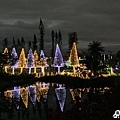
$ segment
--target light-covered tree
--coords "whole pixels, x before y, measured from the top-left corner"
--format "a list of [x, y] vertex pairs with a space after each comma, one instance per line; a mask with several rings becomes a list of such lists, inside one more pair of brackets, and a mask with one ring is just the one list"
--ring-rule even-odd
[[26, 61], [25, 52], [24, 48], [22, 48], [19, 58], [19, 67], [25, 68], [26, 66]]
[[63, 67], [64, 65], [62, 54], [60, 50], [59, 45], [57, 43], [56, 48], [54, 60], [53, 66], [56, 67], [58, 67], [58, 74], [60, 74], [60, 67]]
[[78, 53], [77, 50], [76, 43], [74, 42], [71, 50], [70, 53], [69, 61], [70, 61], [72, 65], [79, 65]]
[[11, 54], [10, 65], [12, 68], [12, 74], [14, 74], [14, 68], [18, 67], [18, 56], [15, 48], [13, 48]]
[[34, 58], [33, 54], [32, 49], [30, 49], [27, 57], [27, 66], [29, 69], [29, 74], [31, 74], [31, 68], [35, 67], [34, 66]]
[[70, 53], [69, 61], [73, 67], [73, 71], [75, 74], [75, 66], [79, 66], [78, 52], [77, 51], [76, 43], [74, 42], [71, 50]]

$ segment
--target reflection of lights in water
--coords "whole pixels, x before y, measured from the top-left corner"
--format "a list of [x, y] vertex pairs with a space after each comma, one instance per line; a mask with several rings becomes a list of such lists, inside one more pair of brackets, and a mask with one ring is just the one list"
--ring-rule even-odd
[[36, 105], [36, 86], [34, 85], [30, 85], [28, 88], [29, 95], [31, 102], [32, 100], [33, 105]]
[[38, 82], [36, 82], [35, 86], [36, 84], [36, 97], [38, 102], [40, 102], [41, 91], [40, 87], [40, 83]]
[[61, 87], [60, 85], [60, 87], [55, 89], [55, 92], [57, 96], [57, 98], [59, 102], [62, 113], [63, 111], [66, 97], [66, 91], [65, 87]]
[[12, 90], [8, 90], [4, 92], [4, 96], [9, 99], [12, 100]]
[[20, 93], [21, 93], [21, 97], [23, 101], [23, 103], [24, 103], [26, 108], [28, 108], [28, 88], [27, 87], [25, 88], [21, 88]]
[[15, 104], [17, 109], [21, 108], [20, 107], [19, 104], [16, 103], [20, 102], [20, 87], [14, 87], [14, 89], [12, 91], [12, 95], [13, 99], [16, 104]]

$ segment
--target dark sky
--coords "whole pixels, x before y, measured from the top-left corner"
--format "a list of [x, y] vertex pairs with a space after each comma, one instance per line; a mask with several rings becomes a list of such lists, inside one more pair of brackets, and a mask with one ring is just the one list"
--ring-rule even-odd
[[77, 32], [78, 34], [78, 46], [79, 50], [87, 48], [87, 46], [91, 41], [96, 40], [102, 42], [102, 45], [106, 47], [106, 51], [110, 50], [113, 51], [120, 50], [120, 0], [0, 0], [0, 38], [1, 42], [4, 38], [8, 38], [10, 44], [13, 36], [17, 39], [22, 37], [23, 36], [26, 41], [33, 40], [33, 36], [35, 32], [38, 38], [39, 32], [38, 28], [39, 24], [39, 19], [42, 18], [44, 26], [45, 26], [45, 48], [46, 46], [45, 52], [49, 53], [48, 52], [51, 48], [51, 30], [59, 31], [59, 29], [61, 30], [63, 38], [63, 46], [64, 50], [67, 50], [68, 46], [68, 33], [71, 32]]

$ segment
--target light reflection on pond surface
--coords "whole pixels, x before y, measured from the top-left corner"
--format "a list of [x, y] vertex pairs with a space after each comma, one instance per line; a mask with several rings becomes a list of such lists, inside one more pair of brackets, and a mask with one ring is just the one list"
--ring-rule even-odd
[[[53, 110], [54, 112], [57, 108], [58, 110], [58, 103], [59, 105], [59, 109], [64, 112], [69, 110], [73, 108], [74, 103], [78, 102], [78, 101], [82, 103], [83, 102], [86, 100], [88, 100], [88, 95], [90, 92], [95, 93], [99, 92], [99, 94], [105, 94], [103, 93], [109, 90], [109, 88], [92, 88], [94, 89], [88, 88], [76, 88], [76, 89], [65, 87], [65, 85], [61, 85], [52, 83], [53, 84], [41, 82], [37, 82], [34, 84], [29, 86], [23, 87], [17, 86], [15, 87], [11, 90], [4, 91], [4, 93], [5, 99], [6, 99], [10, 102], [9, 106], [10, 110], [11, 108], [18, 113], [19, 110], [19, 112], [22, 111], [27, 110], [27, 112], [31, 113], [31, 109], [32, 109], [34, 113], [37, 109], [38, 110], [36, 116], [37, 114], [41, 114], [40, 112], [42, 109], [45, 113], [47, 107], [48, 110]], [[43, 113], [42, 118], [45, 118], [45, 114], [44, 115]], [[3, 115], [2, 117], [4, 118]], [[13, 105], [14, 103], [14, 107]], [[22, 112], [21, 114], [23, 114]], [[14, 118], [16, 118], [15, 116]], [[27, 116], [27, 113], [26, 114]], [[22, 120], [22, 117], [21, 118]]]

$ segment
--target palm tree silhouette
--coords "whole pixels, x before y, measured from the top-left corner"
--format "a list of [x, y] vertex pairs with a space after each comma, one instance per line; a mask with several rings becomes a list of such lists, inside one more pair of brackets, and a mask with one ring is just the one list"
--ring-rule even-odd
[[89, 61], [91, 69], [94, 74], [95, 77], [96, 75], [96, 73], [99, 68], [99, 64], [101, 53], [102, 52], [104, 52], [104, 48], [101, 43], [102, 42], [94, 41], [91, 43], [89, 43], [88, 47]]

